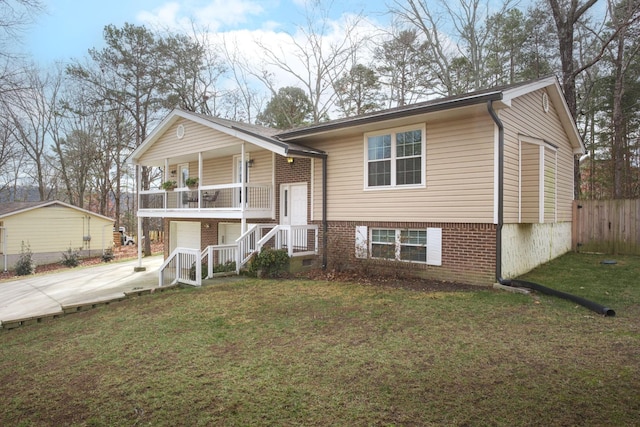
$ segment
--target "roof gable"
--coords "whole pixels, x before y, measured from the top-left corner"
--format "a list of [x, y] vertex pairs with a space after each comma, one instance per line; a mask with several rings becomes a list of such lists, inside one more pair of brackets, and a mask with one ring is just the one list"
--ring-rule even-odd
[[90, 215], [110, 221], [114, 221], [114, 219], [100, 214], [95, 213], [61, 201], [54, 200], [52, 201], [22, 202], [14, 202], [0, 203], [0, 219], [19, 214], [36, 209], [57, 205], [68, 208]]
[[300, 145], [281, 141], [272, 136], [279, 131], [273, 129], [219, 118], [191, 112], [175, 109], [168, 115], [161, 122], [149, 135], [140, 146], [135, 149], [128, 159], [130, 163], [136, 163], [149, 148], [165, 134], [172, 125], [181, 119], [185, 119], [230, 136], [284, 156], [292, 154], [298, 154], [314, 156], [323, 156], [324, 152]]

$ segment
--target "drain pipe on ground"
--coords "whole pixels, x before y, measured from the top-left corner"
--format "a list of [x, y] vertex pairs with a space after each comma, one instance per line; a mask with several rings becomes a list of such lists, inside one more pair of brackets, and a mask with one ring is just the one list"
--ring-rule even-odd
[[495, 273], [498, 284], [516, 288], [525, 288], [537, 291], [544, 294], [558, 297], [572, 301], [602, 315], [612, 317], [616, 315], [614, 310], [601, 305], [578, 296], [555, 290], [536, 283], [515, 279], [504, 279], [502, 276], [501, 266], [502, 254], [502, 231], [504, 220], [504, 203], [503, 199], [504, 191], [504, 127], [502, 122], [493, 108], [493, 99], [487, 102], [487, 110], [498, 128], [498, 218], [496, 232], [496, 260]]

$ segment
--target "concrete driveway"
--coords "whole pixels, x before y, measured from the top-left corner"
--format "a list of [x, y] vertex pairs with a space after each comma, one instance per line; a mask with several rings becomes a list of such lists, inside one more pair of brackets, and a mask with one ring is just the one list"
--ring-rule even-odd
[[110, 301], [124, 298], [126, 292], [158, 288], [158, 270], [163, 261], [162, 255], [142, 259], [142, 264], [146, 271], [134, 272], [134, 267], [138, 267], [138, 261], [115, 262], [88, 267], [80, 267], [59, 272], [27, 277], [0, 283], [0, 322], [5, 326], [23, 319], [31, 319], [65, 314], [64, 307]]

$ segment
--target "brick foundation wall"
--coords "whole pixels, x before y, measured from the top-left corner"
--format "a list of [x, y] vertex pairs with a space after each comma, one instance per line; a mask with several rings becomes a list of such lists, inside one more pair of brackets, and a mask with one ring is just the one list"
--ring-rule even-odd
[[[495, 273], [496, 225], [489, 224], [426, 223], [422, 222], [408, 223], [380, 222], [350, 222], [328, 221], [328, 249], [327, 260], [329, 269], [344, 270], [355, 269], [382, 268], [396, 274], [401, 270], [405, 274], [433, 279], [459, 282], [478, 285], [489, 285], [495, 282]], [[356, 259], [355, 254], [355, 232], [356, 226], [393, 229], [424, 229], [433, 227], [442, 229], [442, 266], [433, 266], [424, 264], [387, 261], [372, 259]], [[320, 242], [324, 241], [320, 235]]]

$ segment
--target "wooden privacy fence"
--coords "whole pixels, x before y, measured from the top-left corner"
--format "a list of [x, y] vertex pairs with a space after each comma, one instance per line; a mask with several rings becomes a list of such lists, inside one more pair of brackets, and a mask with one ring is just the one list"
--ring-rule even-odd
[[640, 255], [640, 200], [578, 200], [573, 202], [573, 249], [579, 252], [595, 252], [611, 254], [631, 254]]

